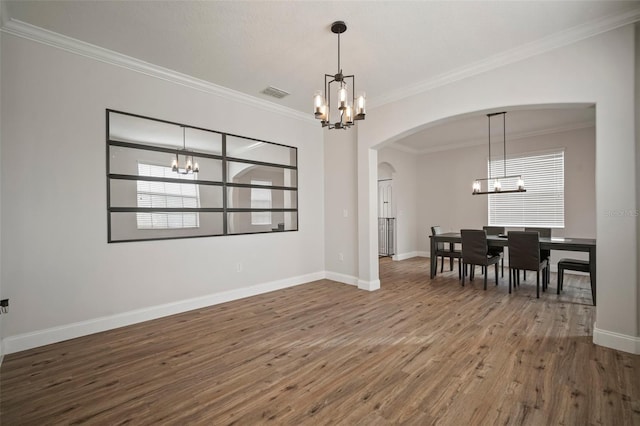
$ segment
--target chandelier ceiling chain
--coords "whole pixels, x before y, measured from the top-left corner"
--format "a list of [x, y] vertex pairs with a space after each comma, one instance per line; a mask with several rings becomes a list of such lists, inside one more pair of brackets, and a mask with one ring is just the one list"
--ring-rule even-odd
[[[521, 175], [515, 175], [507, 176], [506, 171], [506, 164], [507, 160], [506, 151], [506, 112], [500, 112], [496, 113], [491, 113], [487, 114], [488, 120], [488, 140], [489, 162], [489, 177], [482, 179], [475, 179], [472, 186], [472, 195], [522, 192], [527, 192], [524, 186], [524, 182]], [[491, 117], [496, 116], [497, 115], [502, 115], [503, 119], [503, 175], [494, 177], [492, 175], [491, 158]], [[515, 189], [503, 190], [501, 182], [517, 178]], [[493, 180], [493, 191], [489, 190], [488, 186], [491, 180]], [[482, 182], [486, 182], [486, 190], [482, 191]]]
[[[363, 92], [356, 100], [355, 91], [355, 75], [344, 75], [341, 68], [340, 51], [340, 35], [346, 31], [347, 27], [343, 21], [337, 21], [331, 24], [331, 31], [338, 36], [338, 70], [335, 75], [329, 74], [325, 74], [325, 78], [324, 93], [318, 89], [314, 96], [314, 112], [315, 118], [321, 120], [322, 127], [327, 127], [330, 129], [346, 129], [352, 126], [356, 120], [364, 120], [365, 116], [365, 95]], [[331, 91], [333, 83], [337, 83], [338, 111], [339, 120], [331, 123]], [[349, 86], [346, 81], [350, 80], [351, 92], [351, 102], [350, 104], [348, 98]]]
[[[181, 125], [183, 132], [183, 150], [176, 150], [175, 158], [172, 160], [171, 169], [174, 172], [181, 174], [188, 174], [195, 173], [199, 172], [199, 164], [196, 162], [194, 162], [192, 153], [186, 149], [186, 127]], [[181, 151], [185, 157], [186, 165], [182, 168], [180, 167], [179, 162], [179, 155]]]

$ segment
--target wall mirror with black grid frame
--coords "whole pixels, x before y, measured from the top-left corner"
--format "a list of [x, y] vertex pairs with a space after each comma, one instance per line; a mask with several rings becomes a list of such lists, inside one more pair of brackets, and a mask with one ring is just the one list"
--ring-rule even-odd
[[298, 191], [297, 148], [255, 139], [124, 112], [106, 109], [108, 242], [124, 242], [292, 231], [298, 231]]

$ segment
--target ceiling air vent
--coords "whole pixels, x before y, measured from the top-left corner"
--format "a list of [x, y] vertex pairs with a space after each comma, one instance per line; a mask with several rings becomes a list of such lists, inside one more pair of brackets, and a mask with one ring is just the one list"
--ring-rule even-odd
[[290, 94], [290, 93], [272, 86], [269, 86], [260, 93], [262, 93], [275, 98], [281, 99]]

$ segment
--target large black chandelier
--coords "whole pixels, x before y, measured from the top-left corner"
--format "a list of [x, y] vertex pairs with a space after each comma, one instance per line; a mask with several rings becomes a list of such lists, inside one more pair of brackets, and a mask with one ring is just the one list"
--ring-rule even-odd
[[[315, 118], [321, 120], [322, 127], [327, 127], [330, 129], [346, 129], [352, 126], [355, 120], [364, 120], [365, 116], [365, 97], [364, 93], [358, 96], [357, 101], [355, 95], [355, 79], [354, 75], [344, 76], [340, 64], [340, 34], [346, 32], [347, 27], [344, 21], [337, 21], [332, 23], [331, 27], [331, 31], [338, 35], [338, 71], [335, 75], [329, 74], [325, 74], [324, 94], [319, 89], [314, 96], [314, 110]], [[331, 99], [332, 87], [334, 91], [337, 85], [337, 109], [339, 117], [336, 121], [332, 122], [331, 106], [332, 107]], [[349, 97], [349, 85], [351, 89]], [[346, 81], [350, 81], [348, 85]]]

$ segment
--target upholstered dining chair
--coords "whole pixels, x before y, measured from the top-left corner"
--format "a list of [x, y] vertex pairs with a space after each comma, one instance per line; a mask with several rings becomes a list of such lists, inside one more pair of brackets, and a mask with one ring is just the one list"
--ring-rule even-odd
[[[524, 230], [526, 232], [539, 232], [539, 237], [544, 238], [551, 238], [552, 234], [551, 228], [529, 227], [525, 227]], [[541, 259], [547, 259], [549, 266], [551, 265], [550, 256], [552, 251], [548, 250], [540, 250]], [[548, 286], [550, 279], [550, 266], [547, 270], [547, 280], [546, 282]], [[526, 281], [526, 271], [523, 275]]]
[[496, 285], [498, 285], [498, 264], [500, 260], [500, 255], [489, 255], [486, 234], [484, 230], [461, 229], [463, 271], [462, 278], [462, 285], [464, 286], [466, 273], [464, 271], [467, 264], [471, 265], [470, 279], [473, 280], [475, 267], [476, 265], [484, 267], [484, 290], [487, 290], [487, 285], [488, 265], [495, 264], [495, 275]]
[[[489, 254], [494, 255], [499, 255], [501, 258], [501, 277], [504, 277], [504, 247], [489, 247]], [[498, 235], [505, 234], [505, 227], [495, 226], [482, 226], [487, 235], [497, 236]]]
[[546, 290], [548, 263], [547, 259], [541, 258], [540, 249], [539, 236], [538, 232], [516, 231], [511, 231], [508, 233], [509, 261], [509, 293], [511, 293], [512, 283], [512, 277], [515, 285], [519, 285], [519, 270], [527, 271], [525, 270], [536, 271], [537, 276], [536, 283], [536, 297], [539, 298], [540, 290], [540, 271], [543, 271], [543, 290]]
[[[436, 254], [432, 253], [431, 256], [436, 256], [436, 274], [437, 272], [437, 257], [441, 257], [441, 274], [443, 271], [444, 263], [444, 259], [449, 258], [451, 262], [455, 258], [459, 259], [458, 264], [459, 279], [462, 275], [462, 267], [460, 259], [462, 258], [462, 252], [458, 250], [455, 250], [454, 245], [451, 243], [449, 249], [446, 248], [445, 243], [441, 242], [436, 242]], [[441, 226], [432, 226], [431, 231], [433, 236], [442, 234]]]

